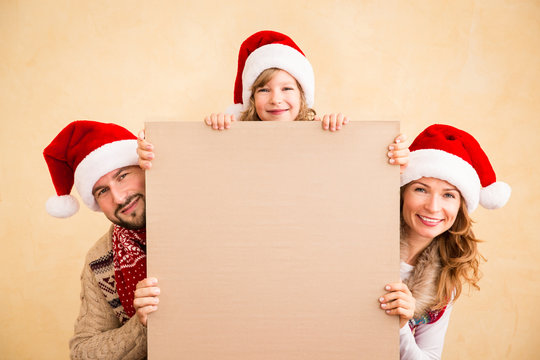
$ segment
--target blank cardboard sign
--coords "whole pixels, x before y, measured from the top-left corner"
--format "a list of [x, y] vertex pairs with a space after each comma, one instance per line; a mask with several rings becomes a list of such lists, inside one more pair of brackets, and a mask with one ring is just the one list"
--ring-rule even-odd
[[158, 278], [161, 290], [159, 309], [149, 317], [148, 349], [149, 359], [228, 360], [292, 360], [399, 359], [398, 318], [384, 314], [377, 300], [383, 293], [386, 282], [399, 281], [399, 168], [387, 164], [386, 149], [399, 130], [398, 122], [352, 122], [337, 132], [324, 131], [316, 122], [237, 122], [227, 131], [214, 131], [200, 122], [151, 122], [146, 124], [147, 139], [154, 144], [156, 157], [151, 170], [147, 172], [148, 275]]

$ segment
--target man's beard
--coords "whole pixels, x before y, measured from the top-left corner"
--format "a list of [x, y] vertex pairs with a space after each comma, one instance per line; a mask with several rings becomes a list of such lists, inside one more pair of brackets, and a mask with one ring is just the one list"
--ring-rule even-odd
[[[114, 223], [129, 230], [136, 230], [143, 229], [146, 225], [146, 213], [145, 200], [144, 195], [139, 193], [132, 195], [126, 200], [124, 204], [120, 205], [115, 212], [115, 219], [109, 219]], [[142, 213], [138, 215], [134, 213], [127, 215], [128, 219], [124, 219], [118, 214], [121, 214], [121, 210], [132, 202], [132, 201], [138, 197], [140, 202], [141, 200], [143, 204]]]

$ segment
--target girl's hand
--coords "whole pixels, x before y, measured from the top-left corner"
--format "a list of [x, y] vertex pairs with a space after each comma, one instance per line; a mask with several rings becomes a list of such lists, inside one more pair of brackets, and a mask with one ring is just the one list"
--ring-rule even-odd
[[157, 279], [153, 278], [146, 278], [137, 283], [135, 292], [134, 293], [134, 299], [133, 304], [138, 318], [141, 323], [145, 326], [147, 325], [147, 320], [148, 314], [156, 311], [158, 307], [159, 300], [158, 295], [160, 294], [160, 290], [157, 286]]
[[152, 144], [145, 140], [145, 131], [141, 130], [138, 134], [137, 142], [138, 146], [137, 149], [137, 153], [139, 157], [138, 163], [141, 168], [145, 170], [150, 169], [152, 165], [151, 161], [154, 159], [153, 146]]
[[231, 125], [232, 122], [236, 120], [234, 115], [230, 114], [227, 114], [220, 113], [216, 114], [212, 114], [206, 117], [205, 117], [204, 121], [206, 125], [210, 126], [215, 130], [220, 130], [229, 129]]
[[[340, 113], [336, 114], [334, 114], [324, 115], [322, 119], [322, 128], [325, 130], [336, 131], [341, 129], [343, 125], [346, 125], [349, 121], [348, 117], [347, 117]], [[317, 115], [314, 120], [319, 121], [321, 121], [321, 118]]]
[[389, 164], [400, 165], [400, 173], [403, 173], [409, 162], [409, 156], [410, 152], [408, 148], [408, 144], [406, 142], [407, 138], [404, 134], [400, 134], [395, 138], [394, 143], [390, 144], [388, 148], [388, 152], [387, 155], [389, 159]]
[[406, 284], [399, 282], [401, 283], [394, 283], [386, 285], [385, 288], [388, 292], [387, 294], [379, 298], [380, 306], [388, 315], [398, 315], [400, 318], [400, 329], [413, 317], [415, 309], [415, 303], [416, 301]]

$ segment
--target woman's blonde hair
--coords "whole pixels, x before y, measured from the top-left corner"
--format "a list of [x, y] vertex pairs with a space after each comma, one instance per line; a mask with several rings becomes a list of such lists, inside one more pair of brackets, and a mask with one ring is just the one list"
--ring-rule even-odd
[[434, 239], [439, 242], [439, 250], [441, 261], [441, 272], [438, 286], [436, 310], [442, 308], [449, 302], [453, 295], [455, 301], [461, 295], [463, 283], [467, 283], [479, 291], [478, 282], [482, 275], [479, 269], [480, 262], [486, 260], [480, 253], [478, 249], [478, 243], [482, 241], [477, 239], [472, 230], [472, 226], [473, 222], [469, 215], [464, 198], [461, 196], [461, 204], [455, 221], [450, 229]]
[[[454, 301], [458, 299], [462, 292], [463, 284], [467, 283], [479, 291], [478, 282], [482, 275], [479, 269], [480, 262], [486, 260], [480, 253], [478, 249], [478, 243], [483, 241], [476, 238], [472, 230], [473, 221], [469, 215], [464, 198], [461, 195], [459, 211], [453, 224], [448, 230], [431, 240], [438, 243], [439, 252], [441, 264], [441, 270], [437, 285], [436, 304], [432, 310], [442, 309], [450, 302], [453, 296]], [[403, 192], [407, 186], [401, 186], [401, 209], [403, 209]], [[401, 215], [401, 219], [402, 237], [406, 226]]]
[[[248, 107], [240, 116], [240, 121], [261, 121], [256, 111], [254, 97], [256, 90], [266, 85], [271, 79], [276, 72], [282, 70], [278, 68], [270, 68], [263, 71], [254, 82], [251, 89], [251, 95], [249, 101]], [[309, 121], [314, 120], [316, 113], [315, 111], [307, 106], [303, 89], [296, 79], [295, 80], [300, 92], [300, 109], [296, 121]]]

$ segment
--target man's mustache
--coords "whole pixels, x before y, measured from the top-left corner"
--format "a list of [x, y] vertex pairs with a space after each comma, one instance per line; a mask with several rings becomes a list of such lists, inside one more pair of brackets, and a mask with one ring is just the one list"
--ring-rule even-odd
[[118, 214], [126, 207], [135, 199], [138, 197], [143, 198], [143, 195], [138, 193], [136, 194], [134, 194], [128, 197], [124, 203], [118, 206], [116, 212], [115, 210], [115, 214], [118, 218]]

